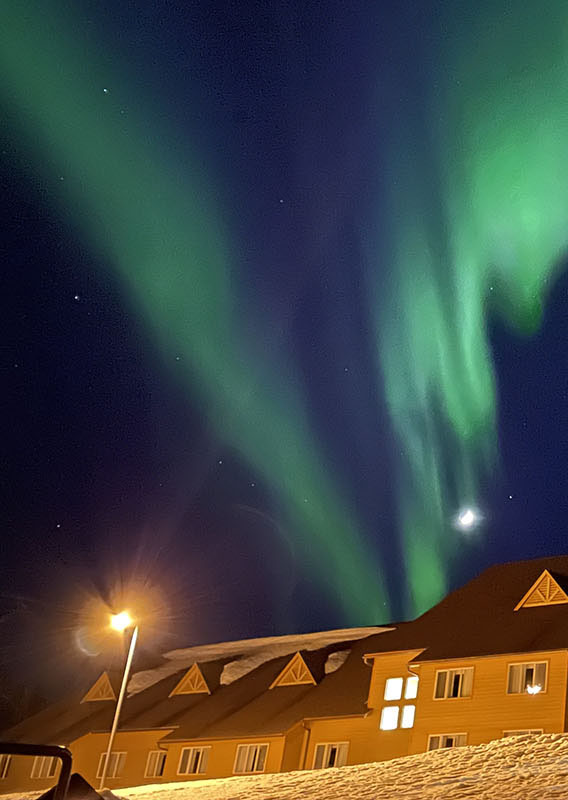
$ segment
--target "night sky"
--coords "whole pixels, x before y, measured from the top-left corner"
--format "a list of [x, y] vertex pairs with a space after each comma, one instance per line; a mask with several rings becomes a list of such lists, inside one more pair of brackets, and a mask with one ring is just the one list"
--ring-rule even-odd
[[[88, 628], [94, 606], [145, 598], [141, 643], [150, 652], [204, 642], [410, 619], [491, 563], [566, 552], [565, 520], [568, 512], [567, 313], [568, 184], [564, 179], [568, 141], [568, 38], [563, 2], [447, 2], [246, 2], [131, 0], [22, 0], [9, 10], [0, 35], [0, 161], [2, 218], [3, 430], [0, 559], [1, 660], [6, 667], [51, 688], [104, 648]], [[465, 508], [475, 509], [475, 523], [464, 531], [455, 518]]]

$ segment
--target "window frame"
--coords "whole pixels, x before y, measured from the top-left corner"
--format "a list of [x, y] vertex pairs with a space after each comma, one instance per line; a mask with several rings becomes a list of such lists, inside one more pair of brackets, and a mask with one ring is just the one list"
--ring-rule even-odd
[[[206, 774], [208, 765], [211, 748], [211, 745], [203, 746], [197, 745], [182, 747], [178, 761], [176, 775], [202, 775]], [[184, 754], [187, 751], [193, 752], [198, 750], [200, 753], [196, 771], [181, 771], [181, 767]], [[188, 764], [191, 758], [191, 754], [188, 758]]]
[[[464, 746], [467, 746], [467, 740], [468, 734], [465, 732], [459, 732], [453, 733], [447, 733], [429, 734], [427, 742], [427, 752], [434, 752], [438, 750], [453, 749]], [[435, 738], [439, 738], [440, 740], [444, 737], [461, 737], [464, 736], [464, 743], [459, 745], [453, 745], [450, 747], [444, 746], [440, 746], [436, 748], [431, 748], [430, 746], [431, 740]]]
[[503, 730], [503, 738], [512, 736], [529, 735], [540, 735], [544, 733], [543, 727], [538, 729], [521, 729]]
[[[158, 749], [150, 750], [147, 757], [144, 775], [144, 777], [153, 778], [158, 778], [163, 776], [167, 754], [167, 750]], [[160, 757], [163, 756], [163, 759], [161, 761], [161, 772], [157, 773], [154, 770], [151, 774], [149, 770], [150, 762], [152, 756], [156, 756], [156, 763], [160, 762]]]
[[[335, 741], [331, 742], [315, 742], [312, 763], [312, 769], [321, 769], [338, 768], [347, 764], [347, 759], [349, 751], [350, 741]], [[345, 748], [345, 764], [323, 765], [320, 768], [315, 766], [318, 747], [324, 747], [324, 756], [322, 761], [325, 761], [331, 747], [340, 748], [344, 746]]]
[[[57, 770], [57, 759], [53, 756], [35, 756], [32, 764], [31, 777], [33, 779], [49, 779], [55, 777]], [[50, 764], [46, 772], [44, 769], [44, 764]], [[40, 765], [38, 770], [37, 765]]]
[[[475, 671], [475, 666], [470, 666], [436, 669], [434, 679], [433, 700], [437, 701], [454, 700], [461, 700], [470, 699], [473, 695], [473, 687]], [[462, 673], [462, 679], [460, 683], [460, 692], [464, 682], [464, 675], [467, 671], [471, 674], [471, 690], [469, 694], [465, 695], [460, 694], [453, 696], [447, 694], [448, 688], [451, 683], [449, 676], [453, 673]], [[441, 697], [436, 696], [438, 684], [438, 677], [442, 672], [447, 674], [444, 686], [444, 695]]]
[[[267, 763], [270, 744], [269, 742], [254, 742], [252, 743], [241, 743], [237, 744], [233, 766], [233, 774], [244, 775], [261, 774], [265, 772]], [[239, 758], [239, 753], [245, 747], [247, 751], [251, 748], [266, 748], [263, 765], [262, 769], [254, 769], [250, 771], [242, 770], [244, 771], [237, 771], [236, 769]], [[258, 754], [255, 760], [255, 766], [258, 761]], [[245, 763], [248, 759], [248, 751], [245, 759]]]
[[11, 754], [0, 753], [0, 780], [6, 779], [8, 776], [10, 768], [12, 758]]
[[[109, 762], [111, 767], [113, 764], [113, 756], [115, 756], [115, 767], [113, 771], [107, 769], [105, 778], [114, 779], [122, 777], [121, 773], [126, 761], [127, 751], [111, 751]], [[106, 756], [106, 751], [100, 754], [96, 775], [97, 780], [102, 778], [104, 760]]]
[[[520, 692], [510, 692], [509, 689], [510, 676], [511, 668], [519, 666], [520, 667], [536, 667], [537, 665], [544, 664], [545, 668], [545, 676], [544, 685], [537, 694], [546, 694], [548, 690], [549, 664], [549, 659], [541, 659], [543, 660], [533, 661], [509, 662], [507, 665], [505, 689], [506, 696], [525, 696], [528, 694], [531, 696], [536, 696], [526, 691], [526, 685]], [[524, 685], [525, 681], [521, 679], [521, 684]]]

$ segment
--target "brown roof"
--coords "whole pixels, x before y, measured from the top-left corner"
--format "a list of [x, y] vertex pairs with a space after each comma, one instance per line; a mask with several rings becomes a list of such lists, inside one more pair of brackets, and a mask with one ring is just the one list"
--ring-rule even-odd
[[[294, 655], [283, 656], [265, 663], [233, 683], [221, 687], [203, 705], [180, 717], [178, 728], [163, 739], [171, 741], [277, 734], [285, 732], [302, 719], [313, 717], [364, 715], [368, 710], [366, 704], [371, 669], [363, 662], [364, 646], [362, 641], [330, 645], [317, 651], [301, 651], [302, 656], [318, 681], [317, 685], [278, 686], [270, 690], [270, 685]], [[345, 663], [335, 672], [325, 675], [324, 665], [329, 654], [351, 646], [352, 650]]]
[[515, 613], [514, 607], [545, 569], [549, 570], [563, 588], [568, 586], [568, 556], [558, 556], [497, 565], [489, 568], [465, 585], [451, 593], [435, 606], [413, 622], [403, 623], [393, 631], [370, 637], [365, 640], [367, 653], [373, 653], [424, 648], [424, 652], [414, 658], [417, 662], [511, 653], [527, 653], [568, 648], [568, 604], [523, 608]]

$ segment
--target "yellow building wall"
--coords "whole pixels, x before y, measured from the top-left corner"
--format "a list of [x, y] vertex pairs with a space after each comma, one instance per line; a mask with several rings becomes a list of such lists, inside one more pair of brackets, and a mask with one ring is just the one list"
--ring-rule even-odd
[[[164, 777], [145, 778], [147, 758], [150, 751], [164, 749], [159, 743], [161, 739], [174, 729], [163, 729], [121, 732], [117, 733], [112, 747], [113, 752], [126, 752], [126, 757], [122, 773], [118, 778], [107, 777], [104, 784], [111, 789], [137, 785], [159, 783], [164, 781]], [[96, 777], [100, 756], [107, 750], [109, 737], [108, 733], [90, 733], [78, 739], [71, 744], [70, 748], [73, 755], [73, 771], [80, 773], [94, 788], [98, 788], [99, 781]]]
[[[238, 744], [269, 744], [267, 758], [263, 772], [268, 773], [280, 772], [281, 768], [285, 742], [285, 736], [266, 736], [261, 735], [245, 738], [239, 738], [223, 740], [205, 740], [168, 743], [168, 754], [165, 765], [164, 775], [162, 781], [172, 781], [199, 780], [232, 776], [236, 757], [237, 748]], [[186, 747], [211, 747], [209, 755], [206, 773], [194, 775], [178, 775], [177, 771], [180, 759], [181, 750]]]
[[280, 772], [285, 772], [299, 769], [301, 761], [304, 743], [307, 739], [308, 732], [302, 723], [292, 728], [286, 735]]
[[[505, 730], [516, 730], [542, 728], [544, 732], [562, 732], [565, 728], [565, 717], [568, 656], [566, 652], [538, 652], [524, 655], [520, 654], [438, 662], [422, 664], [416, 671], [420, 676], [416, 717], [410, 744], [410, 753], [424, 752], [427, 748], [428, 736], [434, 734], [467, 733], [467, 744], [481, 744], [502, 737]], [[523, 694], [507, 695], [508, 664], [542, 661], [548, 662], [547, 689], [536, 695]], [[436, 672], [440, 669], [450, 669], [470, 666], [474, 668], [472, 692], [471, 697], [462, 698], [434, 699]]]
[[55, 778], [36, 779], [31, 777], [32, 768], [34, 761], [34, 757], [28, 756], [12, 756], [11, 759], [7, 777], [0, 780], [0, 795], [20, 791], [31, 791], [44, 792], [56, 783], [59, 772], [59, 761], [56, 773]]
[[394, 653], [381, 654], [373, 657], [373, 665], [368, 692], [368, 713], [363, 717], [316, 719], [309, 720], [306, 724], [309, 730], [309, 738], [303, 765], [303, 769], [312, 769], [316, 744], [347, 742], [349, 746], [347, 760], [348, 765], [387, 760], [407, 755], [409, 748], [411, 729], [380, 730], [381, 713], [384, 706], [398, 706], [401, 714], [403, 705], [417, 704], [415, 700], [404, 700], [389, 702], [384, 700], [385, 685], [388, 678], [401, 677], [405, 679], [413, 674], [408, 669], [408, 661], [421, 652], [421, 649]]

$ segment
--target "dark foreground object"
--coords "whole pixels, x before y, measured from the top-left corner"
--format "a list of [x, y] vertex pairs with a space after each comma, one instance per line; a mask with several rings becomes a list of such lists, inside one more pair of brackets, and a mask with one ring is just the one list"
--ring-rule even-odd
[[[68, 788], [66, 796], [66, 800], [103, 800], [102, 796], [78, 773], [73, 773], [70, 777]], [[40, 796], [37, 800], [55, 800], [56, 787], [53, 787]]]

